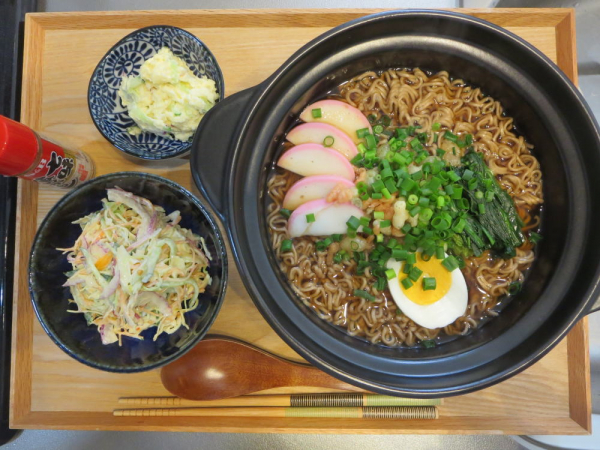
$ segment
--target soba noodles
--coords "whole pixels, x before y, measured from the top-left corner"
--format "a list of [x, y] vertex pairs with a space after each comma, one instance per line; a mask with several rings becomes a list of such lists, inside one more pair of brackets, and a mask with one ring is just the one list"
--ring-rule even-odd
[[[324, 320], [343, 328], [351, 335], [364, 338], [372, 343], [390, 346], [410, 346], [444, 336], [463, 335], [475, 328], [485, 319], [498, 314], [496, 306], [523, 282], [527, 270], [534, 260], [534, 245], [527, 239], [515, 252], [513, 257], [502, 259], [487, 251], [478, 257], [467, 257], [462, 271], [468, 286], [468, 306], [465, 314], [443, 329], [430, 329], [418, 325], [401, 312], [386, 289], [379, 291], [373, 287], [376, 280], [368, 267], [361, 276], [356, 274], [357, 262], [352, 258], [340, 261], [334, 259], [342, 243], [334, 242], [324, 251], [317, 251], [315, 247], [318, 238], [309, 236], [295, 237], [292, 251], [281, 253], [281, 243], [288, 238], [287, 219], [280, 214], [283, 199], [288, 190], [300, 177], [290, 172], [275, 168], [268, 181], [268, 193], [272, 201], [268, 207], [268, 222], [272, 245], [283, 271], [301, 300]], [[540, 225], [540, 206], [542, 202], [542, 176], [539, 163], [530, 151], [534, 148], [515, 132], [512, 118], [506, 116], [500, 103], [459, 79], [452, 79], [446, 71], [430, 75], [420, 70], [389, 70], [382, 73], [370, 72], [359, 75], [343, 85], [333, 97], [346, 102], [372, 118], [390, 117], [393, 127], [420, 126], [419, 131], [428, 133], [424, 148], [433, 156], [439, 148], [446, 151], [446, 160], [452, 162], [452, 147], [434, 128], [449, 130], [457, 136], [471, 134], [475, 151], [483, 154], [486, 164], [512, 199], [522, 220], [524, 232], [537, 231]], [[353, 295], [356, 289], [367, 289], [376, 297], [373, 301]], [[373, 242], [375, 235], [361, 237], [367, 242]], [[358, 179], [364, 169], [357, 169]]]

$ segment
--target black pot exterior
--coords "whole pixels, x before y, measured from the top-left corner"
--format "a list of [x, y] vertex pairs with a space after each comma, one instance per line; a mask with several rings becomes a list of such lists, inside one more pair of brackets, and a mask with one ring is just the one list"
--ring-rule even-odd
[[[207, 332], [214, 321], [223, 302], [227, 283], [227, 257], [223, 239], [216, 223], [204, 206], [188, 191], [170, 180], [154, 175], [137, 172], [117, 172], [93, 179], [67, 194], [55, 205], [45, 218], [36, 235], [32, 248], [29, 265], [29, 289], [36, 314], [43, 328], [54, 342], [63, 350], [78, 361], [98, 369], [114, 372], [139, 372], [156, 368], [175, 360], [193, 347]], [[89, 326], [82, 315], [68, 312], [71, 295], [68, 287], [61, 287], [67, 278], [64, 274], [72, 269], [64, 254], [56, 248], [70, 248], [81, 233], [81, 227], [73, 222], [102, 208], [101, 200], [106, 197], [106, 188], [118, 187], [148, 199], [154, 204], [163, 207], [168, 214], [178, 209], [182, 215], [181, 226], [205, 238], [207, 248], [212, 257], [208, 271], [213, 281], [199, 297], [199, 306], [184, 315], [189, 328], [182, 327], [172, 334], [163, 333], [154, 341], [156, 326], [142, 332], [143, 340], [124, 337], [122, 346], [115, 344], [103, 345], [96, 326]]]
[[[223, 153], [229, 158], [222, 179], [220, 206], [228, 226], [239, 271], [257, 307], [284, 340], [309, 361], [333, 375], [366, 389], [393, 395], [428, 397], [455, 395], [490, 386], [522, 370], [549, 351], [590, 307], [598, 292], [600, 237], [590, 228], [600, 212], [600, 187], [591, 177], [600, 170], [600, 139], [597, 125], [579, 92], [553, 63], [527, 43], [503, 29], [471, 17], [453, 13], [429, 11], [406, 11], [372, 15], [334, 29], [301, 48], [271, 77], [254, 90], [234, 122], [219, 123], [223, 133], [234, 137], [224, 140]], [[502, 102], [508, 115], [514, 117], [518, 130], [534, 145], [544, 176], [543, 240], [523, 291], [505, 307], [501, 315], [469, 335], [432, 349], [412, 348], [395, 349], [365, 343], [320, 320], [299, 302], [284, 277], [270, 248], [266, 220], [266, 179], [280, 142], [305, 105], [323, 96], [346, 80], [365, 71], [392, 67], [417, 67], [433, 71], [445, 70]], [[193, 172], [206, 146], [203, 129], [216, 125], [203, 121], [195, 139], [192, 160]], [[195, 180], [200, 188], [205, 179], [194, 173]]]

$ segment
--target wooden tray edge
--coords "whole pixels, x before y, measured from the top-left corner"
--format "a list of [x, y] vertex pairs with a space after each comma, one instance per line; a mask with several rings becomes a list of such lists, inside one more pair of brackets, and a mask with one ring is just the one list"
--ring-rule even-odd
[[473, 422], [473, 417], [448, 417], [435, 420], [379, 420], [356, 419], [254, 418], [238, 418], [235, 427], [225, 422], [231, 423], [231, 418], [223, 417], [199, 418], [173, 417], [121, 417], [118, 423], [112, 422], [113, 417], [111, 413], [49, 412], [30, 412], [12, 425], [22, 429], [45, 429], [141, 431], [215, 432], [238, 433], [291, 433], [314, 434], [432, 434], [455, 435], [482, 434], [508, 434], [512, 435], [531, 434], [549, 435], [553, 434], [576, 435], [585, 435], [590, 433], [568, 417], [558, 418], [536, 417], [516, 423], [510, 423], [511, 419], [506, 417], [491, 417], [477, 423]]
[[[20, 211], [37, 211], [37, 184], [19, 182], [16, 241], [18, 252], [15, 256], [15, 285], [13, 303], [13, 333], [12, 346], [10, 424], [12, 428], [95, 429], [112, 414], [108, 413], [44, 412], [31, 410], [31, 356], [33, 319], [16, 326], [19, 316], [31, 317], [33, 312], [29, 297], [27, 277], [21, 277], [21, 272], [27, 272], [27, 259], [36, 229], [36, 213], [24, 217]], [[89, 25], [87, 19], [93, 21], [96, 29], [100, 16], [104, 21], [101, 28], [132, 27], [132, 15], [142, 15], [142, 20], [135, 20], [135, 28], [156, 22], [157, 17], [174, 18], [189, 17], [195, 24], [182, 26], [198, 26], [198, 20], [193, 15], [197, 10], [181, 11], [137, 11], [66, 13], [31, 13], [27, 15], [24, 51], [29, 57], [25, 58], [23, 70], [22, 121], [34, 128], [38, 126], [36, 114], [40, 107], [41, 95], [31, 95], [41, 90], [45, 30], [68, 29], [84, 29]], [[412, 433], [416, 431], [434, 434], [504, 433], [509, 434], [535, 433], [542, 434], [585, 434], [591, 432], [591, 394], [587, 318], [583, 318], [567, 336], [569, 376], [570, 417], [557, 419], [540, 418], [541, 429], [536, 431], [529, 422], [516, 426], [501, 428], [498, 421], [489, 421], [489, 429], [481, 429], [470, 424], [471, 429], [421, 429], [412, 427], [405, 429], [363, 429], [369, 433]], [[574, 10], [559, 8], [535, 9], [536, 18], [543, 17], [544, 25], [548, 26], [551, 19], [556, 29], [558, 63], [572, 80], [577, 81]], [[144, 423], [107, 425], [102, 429], [131, 430], [230, 432], [247, 432], [358, 433], [358, 427], [336, 428], [273, 427], [256, 429], [250, 425], [237, 427], [226, 426], [172, 425], [164, 423], [148, 425], [146, 417]], [[299, 21], [297, 26], [316, 26], [314, 19], [322, 15], [349, 15], [343, 21], [355, 19], [364, 15], [388, 10], [382, 9], [299, 10], [266, 9], [262, 10], [203, 10], [200, 18], [213, 14], [273, 17], [283, 14], [290, 14], [298, 18], [310, 16], [310, 22]], [[509, 9], [472, 9], [450, 10], [490, 20], [501, 26], [533, 26], [530, 18], [524, 19], [519, 16], [534, 14], [533, 10], [525, 8]], [[261, 26], [276, 26], [276, 22], [268, 21]], [[16, 377], [25, 372], [29, 377]], [[69, 420], [82, 423], [67, 424]]]

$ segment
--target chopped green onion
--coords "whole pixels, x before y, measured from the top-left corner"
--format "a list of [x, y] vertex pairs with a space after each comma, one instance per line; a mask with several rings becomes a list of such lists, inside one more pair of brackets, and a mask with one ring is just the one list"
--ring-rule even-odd
[[353, 291], [354, 296], [358, 297], [363, 298], [369, 301], [375, 301], [376, 299], [376, 297], [375, 297], [366, 291], [364, 290], [357, 289]]
[[454, 171], [449, 171], [448, 174], [449, 177], [452, 182], [456, 182], [456, 181], [460, 180], [460, 176]]
[[360, 225], [360, 221], [357, 217], [353, 216], [352, 215], [346, 223], [349, 229], [356, 230], [357, 230]]
[[364, 158], [368, 161], [374, 160], [376, 157], [376, 151], [374, 150], [367, 150], [364, 154]]
[[321, 118], [322, 116], [322, 112], [320, 108], [316, 108], [318, 109], [312, 109], [312, 117], [315, 118]]
[[373, 233], [373, 229], [367, 226], [363, 226], [363, 233], [367, 234], [368, 235], [372, 235]]
[[437, 122], [433, 123], [432, 127], [432, 131], [439, 131], [441, 128], [441, 123]]
[[445, 204], [445, 198], [442, 196], [438, 196], [436, 202], [437, 206], [440, 208], [444, 206]]
[[327, 147], [331, 147], [334, 143], [334, 137], [332, 136], [326, 136], [323, 141], [323, 146]]
[[411, 278], [405, 277], [401, 282], [403, 288], [407, 290], [413, 286], [413, 282], [409, 279]]
[[383, 234], [380, 234], [376, 235], [376, 242], [380, 242], [379, 243], [383, 242], [384, 236]]
[[429, 208], [426, 207], [422, 209], [419, 216], [419, 221], [427, 223], [431, 218], [433, 215], [433, 211]]
[[457, 200], [461, 198], [462, 198], [463, 190], [463, 188], [458, 185], [454, 185], [453, 188], [454, 188], [454, 192], [451, 196], [452, 199], [456, 199]]
[[387, 115], [383, 115], [381, 118], [381, 122], [384, 127], [388, 127], [391, 123], [391, 118]]
[[403, 273], [408, 275], [410, 272], [413, 266], [412, 264], [406, 263], [405, 263], [402, 270]]
[[458, 219], [452, 228], [453, 231], [459, 234], [463, 231], [466, 225], [466, 220], [462, 218], [461, 218], [459, 219]]
[[375, 211], [373, 214], [374, 218], [380, 220], [384, 219], [385, 215], [386, 214], [382, 211]]
[[392, 238], [388, 240], [387, 245], [388, 248], [393, 249], [397, 244], [397, 240], [394, 238]]
[[350, 160], [351, 164], [355, 165], [356, 166], [361, 166], [363, 163], [363, 155], [360, 153], [358, 154]]
[[380, 193], [374, 192], [376, 193], [372, 193], [371, 196], [372, 199], [380, 199], [384, 196]]
[[306, 215], [306, 219], [307, 223], [311, 223], [316, 221], [314, 213], [311, 213]]
[[394, 269], [389, 269], [385, 271], [386, 276], [388, 280], [392, 279], [396, 277], [396, 271], [395, 273]]
[[387, 283], [387, 281], [385, 277], [379, 277], [376, 282], [375, 287], [378, 291], [382, 291], [384, 290]]
[[382, 195], [386, 198], [388, 199], [391, 198], [391, 194], [387, 188], [383, 188], [381, 191]]
[[360, 154], [364, 154], [367, 150], [367, 149], [363, 143], [359, 143], [357, 146], [357, 148]]
[[445, 258], [445, 254], [444, 249], [443, 247], [438, 247], [436, 248], [436, 252], [435, 254], [437, 259], [443, 260]]
[[423, 174], [422, 170], [418, 170], [420, 171], [417, 171], [412, 174], [411, 173], [411, 178], [416, 181], [420, 180], [423, 178]]
[[486, 203], [487, 202], [489, 202], [493, 201], [494, 197], [494, 192], [492, 191], [487, 191], [485, 194]]
[[383, 181], [379, 180], [376, 180], [371, 186], [375, 192], [381, 192], [385, 187], [385, 185]]
[[447, 270], [451, 272], [459, 267], [459, 263], [458, 262], [454, 256], [449, 256], [443, 260], [442, 264]]
[[367, 128], [364, 128], [356, 130], [356, 134], [358, 138], [364, 138], [368, 133], [369, 135], [369, 129]]
[[522, 283], [521, 283], [517, 281], [510, 283], [508, 291], [510, 295], [515, 295], [520, 292], [522, 287]]
[[422, 281], [423, 291], [429, 290], [435, 290], [436, 288], [436, 279], [433, 277], [424, 277]]
[[394, 193], [398, 191], [398, 189], [394, 183], [393, 179], [390, 178], [386, 180], [384, 184], [390, 193]]
[[392, 256], [395, 260], [400, 261], [406, 260], [409, 254], [408, 251], [400, 249], [394, 249], [396, 248], [392, 249]]
[[462, 179], [468, 181], [473, 178], [474, 174], [474, 172], [469, 169], [467, 169], [463, 172]]
[[478, 190], [475, 193], [475, 198], [479, 199], [483, 199], [484, 195], [482, 191]]
[[425, 207], [429, 206], [430, 200], [429, 198], [425, 197], [420, 197], [418, 201], [419, 206]]
[[414, 195], [415, 194], [410, 194], [408, 197], [407, 202], [411, 205], [415, 205], [417, 204], [419, 200], [418, 196]]
[[426, 348], [434, 348], [436, 345], [434, 340], [424, 340], [420, 342], [422, 343], [422, 345]]
[[412, 268], [409, 273], [408, 276], [412, 281], [416, 281], [419, 279], [423, 272], [422, 270], [415, 266], [415, 267]]
[[411, 265], [416, 264], [416, 254], [414, 253], [410, 253], [407, 255], [406, 262], [406, 263]]
[[446, 139], [452, 142], [456, 143], [458, 139], [458, 136], [449, 131], [446, 131], [443, 136]]
[[529, 235], [529, 239], [534, 245], [538, 243], [541, 239], [542, 241], [542, 236], [539, 234], [535, 232], [530, 232]]
[[422, 207], [416, 206], [408, 211], [411, 217], [414, 217], [420, 212], [421, 208]]
[[381, 134], [383, 131], [384, 127], [380, 125], [378, 125], [374, 127], [373, 130], [376, 134]]
[[342, 234], [334, 234], [331, 236], [333, 241], [336, 242], [340, 242], [342, 238]]
[[436, 151], [436, 156], [440, 157], [440, 158], [444, 156], [446, 152], [446, 151], [440, 148], [439, 147]]
[[285, 240], [283, 240], [280, 247], [281, 252], [284, 253], [291, 251], [293, 246], [292, 241], [293, 240], [287, 239]]
[[288, 218], [291, 216], [291, 211], [289, 209], [282, 208], [279, 212], [283, 217]]
[[366, 143], [368, 148], [371, 148], [369, 149], [376, 147], [377, 143], [374, 136], [371, 134], [366, 134], [365, 137]]
[[411, 230], [412, 226], [408, 222], [400, 229], [406, 234]]
[[480, 214], [485, 214], [486, 208], [485, 209], [485, 204], [481, 203], [479, 204], [478, 205], [478, 209]]
[[359, 221], [360, 225], [365, 226], [369, 226], [370, 222], [370, 219], [368, 217], [364, 216], [359, 219]]
[[[385, 179], [393, 176], [393, 172], [392, 172], [391, 168], [387, 167], [381, 171], [380, 174], [382, 179]], [[386, 162], [388, 161], [383, 161]]]
[[379, 226], [380, 224], [380, 228], [386, 228], [391, 226], [391, 221], [389, 220], [381, 220]]

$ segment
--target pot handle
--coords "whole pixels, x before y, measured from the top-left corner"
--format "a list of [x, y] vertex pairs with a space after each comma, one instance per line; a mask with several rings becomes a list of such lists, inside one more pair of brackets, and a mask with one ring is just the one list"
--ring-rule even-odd
[[591, 307], [587, 314], [589, 314], [588, 315], [596, 312], [600, 310], [600, 298], [599, 296]]
[[227, 173], [234, 149], [232, 143], [238, 132], [237, 128], [251, 98], [257, 90], [257, 86], [233, 94], [221, 101], [207, 112], [202, 119], [193, 139], [191, 161], [192, 176], [197, 187], [215, 212], [223, 222], [227, 222], [226, 211], [226, 202], [228, 183]]

